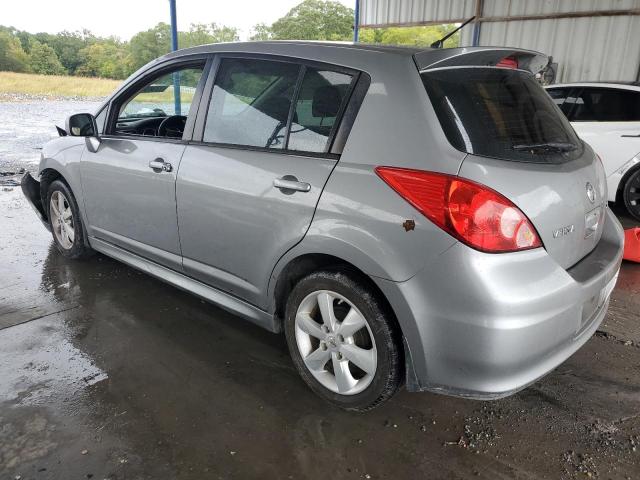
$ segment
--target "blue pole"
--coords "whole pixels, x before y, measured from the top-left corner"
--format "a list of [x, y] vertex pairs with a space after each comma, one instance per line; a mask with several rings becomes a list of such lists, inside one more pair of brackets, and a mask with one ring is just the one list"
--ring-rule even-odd
[[[170, 6], [171, 37], [171, 47], [172, 51], [176, 51], [178, 48], [178, 36], [177, 25], [176, 4], [176, 0], [169, 0]], [[173, 75], [174, 103], [174, 115], [181, 115], [180, 83], [179, 72], [175, 72]]]
[[472, 46], [479, 46], [481, 29], [481, 19], [483, 14], [484, 0], [475, 0], [475, 21], [473, 25], [472, 38]]
[[359, 37], [359, 21], [360, 11], [359, 13], [360, 7], [360, 0], [356, 0], [355, 3], [354, 19], [353, 38], [353, 42], [357, 44]]
[[472, 46], [479, 46], [481, 23], [477, 21], [474, 24], [472, 35]]

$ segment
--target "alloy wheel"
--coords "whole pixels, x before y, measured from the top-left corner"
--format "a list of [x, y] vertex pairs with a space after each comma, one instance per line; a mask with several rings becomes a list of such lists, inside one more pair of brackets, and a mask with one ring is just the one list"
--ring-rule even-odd
[[50, 222], [56, 239], [63, 249], [68, 250], [73, 247], [75, 236], [75, 225], [73, 215], [69, 201], [61, 191], [57, 190], [52, 193], [50, 200]]
[[375, 376], [377, 364], [377, 351], [374, 338], [368, 323], [359, 310], [347, 299], [338, 293], [327, 290], [320, 290], [312, 293], [303, 299], [297, 310], [295, 320], [295, 335], [297, 347], [306, 367], [319, 383], [333, 392], [345, 395], [354, 395], [363, 391], [369, 386]]

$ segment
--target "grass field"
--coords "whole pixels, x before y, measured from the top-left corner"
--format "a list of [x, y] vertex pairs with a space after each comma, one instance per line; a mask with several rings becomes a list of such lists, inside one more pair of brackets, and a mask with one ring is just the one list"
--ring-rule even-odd
[[8, 72], [0, 72], [0, 94], [20, 94], [51, 97], [102, 97], [110, 95], [122, 81], [97, 78], [66, 76], [53, 76]]

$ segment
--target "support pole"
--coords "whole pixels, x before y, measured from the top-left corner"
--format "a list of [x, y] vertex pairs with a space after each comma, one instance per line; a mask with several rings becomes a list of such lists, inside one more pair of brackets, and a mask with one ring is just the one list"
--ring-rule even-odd
[[354, 19], [353, 34], [353, 43], [357, 43], [359, 39], [359, 27], [360, 5], [360, 0], [356, 0], [355, 3]]
[[[178, 48], [178, 36], [177, 25], [176, 4], [176, 0], [169, 0], [170, 8], [171, 36], [171, 47], [172, 51], [176, 51]], [[174, 115], [181, 115], [180, 81], [179, 72], [175, 72], [172, 74], [173, 78], [174, 102]]]
[[483, 0], [476, 0], [475, 11], [475, 15], [476, 19], [473, 27], [472, 36], [472, 46], [479, 46], [481, 26], [481, 20], [483, 9]]

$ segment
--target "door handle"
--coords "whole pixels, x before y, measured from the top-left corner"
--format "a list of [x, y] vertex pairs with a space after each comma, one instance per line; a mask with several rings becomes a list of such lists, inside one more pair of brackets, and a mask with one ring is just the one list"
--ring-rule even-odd
[[280, 178], [274, 179], [273, 184], [275, 188], [280, 189], [283, 193], [288, 194], [293, 193], [297, 191], [302, 192], [309, 192], [312, 186], [308, 183], [299, 181], [295, 176], [290, 175], [286, 175]]
[[640, 138], [640, 134], [633, 135], [629, 134], [624, 134], [620, 136], [623, 138]]
[[160, 170], [166, 172], [171, 172], [173, 168], [171, 164], [172, 163], [165, 162], [162, 158], [158, 158], [154, 160], [149, 162], [148, 166], [155, 171]]

